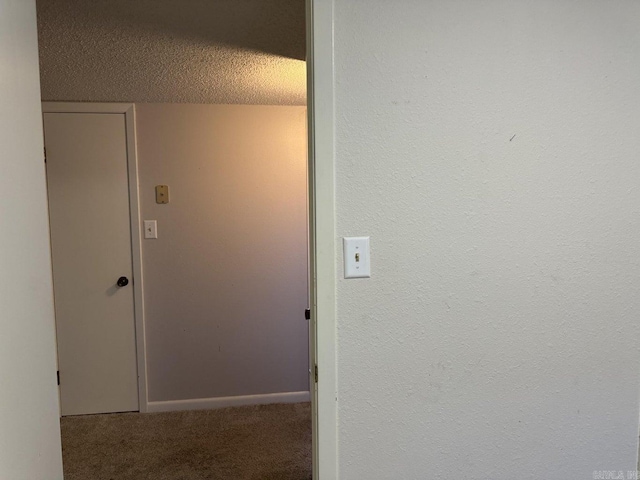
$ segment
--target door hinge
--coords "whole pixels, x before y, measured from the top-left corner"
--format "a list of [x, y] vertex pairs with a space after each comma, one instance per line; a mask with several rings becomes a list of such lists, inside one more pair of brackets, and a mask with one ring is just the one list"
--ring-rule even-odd
[[59, 387], [60, 383], [60, 372], [58, 371], [56, 372], [57, 380], [57, 384]]
[[46, 148], [44, 148], [44, 159], [45, 165], [47, 161]]
[[305, 309], [305, 318], [306, 320], [310, 320], [311, 316], [311, 312], [310, 309]]
[[316, 364], [314, 367], [314, 371], [315, 383], [318, 383], [318, 367]]

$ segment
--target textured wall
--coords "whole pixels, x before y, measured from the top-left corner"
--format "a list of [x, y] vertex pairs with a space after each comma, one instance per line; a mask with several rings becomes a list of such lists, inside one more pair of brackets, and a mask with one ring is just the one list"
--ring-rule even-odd
[[42, 99], [48, 101], [112, 101], [190, 103], [226, 103], [303, 105], [305, 101], [305, 0], [37, 0], [38, 14]]
[[372, 235], [372, 279], [339, 281], [337, 289], [339, 404], [339, 468], [342, 479], [590, 479], [594, 470], [635, 470], [637, 455], [640, 291], [640, 135], [640, 39], [638, 2], [616, 1], [369, 1], [335, 0], [337, 235]]
[[[302, 316], [307, 305], [306, 110], [303, 106], [137, 105], [137, 134], [142, 218], [158, 220], [158, 240], [143, 240], [143, 256], [149, 401], [163, 401], [273, 393], [308, 391], [308, 324]], [[167, 205], [155, 204], [154, 185], [169, 184], [171, 202]]]
[[0, 479], [62, 480], [62, 467], [57, 386], [55, 380], [55, 333], [47, 204], [43, 156], [42, 115], [38, 96], [39, 92], [35, 19], [35, 3], [31, 1], [0, 0], [0, 64], [3, 70], [0, 81], [0, 141], [3, 151], [0, 162], [0, 313]]

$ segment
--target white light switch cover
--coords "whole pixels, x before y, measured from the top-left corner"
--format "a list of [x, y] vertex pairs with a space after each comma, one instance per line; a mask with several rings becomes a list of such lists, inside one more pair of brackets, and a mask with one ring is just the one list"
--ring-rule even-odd
[[370, 265], [370, 237], [343, 237], [344, 264], [344, 278], [368, 278], [371, 276]]
[[145, 220], [144, 223], [144, 238], [147, 239], [156, 239], [158, 238], [157, 231], [157, 221], [155, 220]]

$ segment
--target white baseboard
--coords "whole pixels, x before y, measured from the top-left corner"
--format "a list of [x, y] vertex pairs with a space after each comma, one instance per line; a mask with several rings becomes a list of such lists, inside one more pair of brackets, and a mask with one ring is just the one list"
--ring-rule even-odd
[[147, 413], [161, 412], [194, 410], [213, 409], [236, 406], [257, 405], [281, 403], [287, 403], [310, 402], [310, 394], [307, 390], [300, 392], [291, 392], [238, 396], [195, 399], [183, 400], [165, 401], [147, 402]]

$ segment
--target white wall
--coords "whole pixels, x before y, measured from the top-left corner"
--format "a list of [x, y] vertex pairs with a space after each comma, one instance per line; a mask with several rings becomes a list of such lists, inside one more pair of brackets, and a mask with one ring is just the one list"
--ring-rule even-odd
[[0, 479], [41, 480], [62, 479], [62, 471], [57, 389], [55, 379], [54, 321], [42, 132], [39, 93], [35, 2], [31, 1], [0, 0], [0, 64], [3, 72], [0, 81], [0, 143], [2, 150], [0, 161], [0, 433]]
[[304, 105], [306, 96], [305, 71], [305, 0], [244, 0], [240, 2], [227, 0], [37, 0], [42, 96], [45, 101], [103, 101]]
[[[143, 241], [143, 254], [149, 399], [153, 402], [308, 391], [308, 322], [304, 320], [304, 310], [307, 306], [306, 107], [272, 106], [142, 104], [137, 105], [137, 135], [142, 219], [157, 219], [159, 239]], [[170, 185], [170, 204], [156, 205], [154, 187], [160, 184]]]
[[338, 235], [372, 235], [372, 279], [339, 281], [337, 289], [338, 355], [339, 471], [342, 479], [567, 479], [592, 479], [594, 470], [636, 470], [638, 427], [638, 321], [640, 313], [640, 134], [640, 38], [638, 1], [369, 1], [335, 0], [336, 122], [336, 209]]

